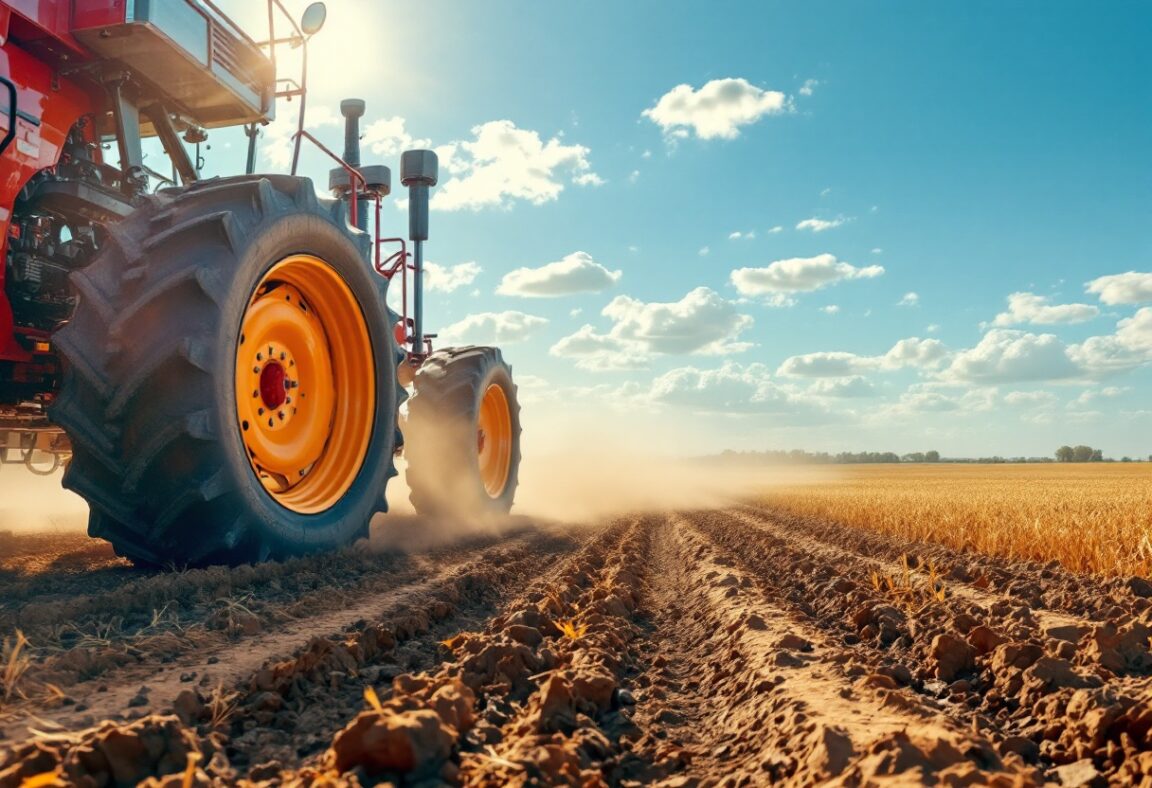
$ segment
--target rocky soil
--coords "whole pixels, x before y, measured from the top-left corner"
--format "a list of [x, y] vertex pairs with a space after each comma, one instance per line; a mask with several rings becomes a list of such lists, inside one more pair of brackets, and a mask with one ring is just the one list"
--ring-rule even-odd
[[[411, 785], [867, 785], [876, 783], [1017, 786], [1152, 783], [1152, 584], [1141, 578], [1102, 579], [915, 543], [901, 543], [849, 528], [744, 505], [724, 509], [641, 514], [580, 526], [515, 521], [499, 532], [404, 548], [380, 538], [335, 555], [256, 567], [156, 573], [134, 571], [87, 542], [62, 547], [47, 561], [41, 537], [9, 537], [0, 548], [0, 632], [10, 643], [0, 689], [0, 788], [22, 785]], [[28, 650], [10, 657], [17, 627], [30, 639]], [[414, 521], [394, 526], [425, 534], [429, 524]]]

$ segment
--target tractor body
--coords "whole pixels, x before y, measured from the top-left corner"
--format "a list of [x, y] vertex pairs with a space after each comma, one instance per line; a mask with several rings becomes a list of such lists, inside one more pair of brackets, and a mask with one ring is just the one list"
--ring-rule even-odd
[[[365, 103], [351, 99], [340, 106], [347, 120], [344, 156], [337, 156], [304, 128], [308, 39], [323, 24], [323, 4], [312, 4], [298, 25], [278, 0], [267, 0], [267, 36], [252, 38], [208, 0], [0, 0], [0, 461], [47, 473], [65, 464], [64, 484], [90, 502], [90, 534], [108, 539], [123, 556], [151, 563], [239, 562], [337, 547], [367, 533], [369, 518], [386, 508], [383, 486], [397, 473], [391, 459], [418, 437], [429, 447], [409, 461], [414, 500], [423, 511], [500, 514], [510, 509], [519, 459], [519, 419], [509, 367], [492, 347], [435, 353], [423, 325], [422, 246], [428, 235], [428, 195], [436, 180], [435, 155], [409, 150], [401, 163], [402, 182], [410, 189], [410, 255], [406, 239], [380, 237], [381, 202], [392, 189], [388, 167], [360, 163], [358, 123]], [[271, 122], [278, 97], [295, 101], [298, 113], [291, 175], [253, 174], [259, 128]], [[249, 141], [246, 174], [204, 181], [187, 146], [203, 143], [213, 128], [244, 126]], [[305, 140], [333, 159], [328, 201], [317, 196], [311, 181], [295, 175]], [[295, 78], [277, 75], [276, 52], [281, 46], [303, 47], [303, 69]], [[141, 150], [143, 138], [158, 137], [170, 166], [150, 167]], [[386, 307], [386, 291], [395, 278], [404, 290], [401, 315]], [[412, 394], [410, 429], [400, 430], [398, 407]], [[449, 508], [438, 494], [441, 478], [453, 478]]]
[[[90, 262], [112, 225], [131, 214], [151, 186], [169, 176], [145, 171], [140, 138], [161, 135], [179, 177], [188, 183], [196, 178], [194, 162], [179, 143], [178, 132], [195, 141], [209, 128], [271, 121], [276, 91], [274, 64], [255, 42], [209, 5], [181, 0], [0, 0], [0, 75], [4, 80], [0, 110], [6, 141], [0, 163], [0, 289], [0, 459], [39, 468], [32, 455], [53, 465], [68, 458], [68, 440], [43, 416], [61, 384], [61, 364], [51, 344], [51, 333], [70, 318], [77, 299], [67, 277]], [[106, 144], [114, 144], [119, 167], [105, 164]]]

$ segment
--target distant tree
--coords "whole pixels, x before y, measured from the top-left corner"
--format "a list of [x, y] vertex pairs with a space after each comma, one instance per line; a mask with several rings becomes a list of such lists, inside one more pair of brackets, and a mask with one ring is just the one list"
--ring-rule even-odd
[[1092, 460], [1094, 451], [1091, 446], [1079, 445], [1073, 448], [1073, 462], [1088, 462]]
[[1121, 460], [1122, 463], [1130, 463], [1132, 462], [1132, 458], [1128, 456], [1124, 456]]
[[1056, 458], [1058, 462], [1073, 462], [1075, 458], [1075, 451], [1071, 446], [1065, 445], [1059, 448], [1056, 452]]
[[925, 455], [925, 462], [936, 463], [940, 461], [940, 453], [935, 450], [929, 450]]
[[1091, 454], [1089, 461], [1094, 462], [1101, 462], [1104, 460], [1102, 450], [1098, 449], [1094, 449]]
[[913, 463], [924, 463], [926, 459], [926, 454], [919, 452], [915, 452], [904, 455], [902, 459], [904, 462]]

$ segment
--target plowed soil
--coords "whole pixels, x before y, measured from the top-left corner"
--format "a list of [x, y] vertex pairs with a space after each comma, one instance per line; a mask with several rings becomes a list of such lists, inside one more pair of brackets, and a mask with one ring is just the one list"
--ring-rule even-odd
[[419, 518], [387, 519], [368, 542], [334, 555], [237, 569], [143, 572], [118, 561], [101, 544], [63, 535], [0, 536], [0, 633], [25, 633], [32, 662], [0, 664], [0, 788], [38, 777], [37, 785], [339, 785], [404, 784], [737, 785], [786, 784], [1104, 785], [1152, 783], [1152, 584], [1141, 578], [1104, 579], [888, 537], [748, 505], [642, 514], [577, 525], [515, 519], [499, 529], [456, 539]]

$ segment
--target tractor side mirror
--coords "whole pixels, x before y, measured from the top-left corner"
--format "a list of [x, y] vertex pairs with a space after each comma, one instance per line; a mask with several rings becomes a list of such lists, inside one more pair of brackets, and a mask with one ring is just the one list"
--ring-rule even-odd
[[300, 25], [302, 33], [306, 36], [312, 36], [321, 30], [326, 20], [326, 5], [322, 2], [314, 2], [306, 8], [302, 15]]

